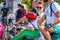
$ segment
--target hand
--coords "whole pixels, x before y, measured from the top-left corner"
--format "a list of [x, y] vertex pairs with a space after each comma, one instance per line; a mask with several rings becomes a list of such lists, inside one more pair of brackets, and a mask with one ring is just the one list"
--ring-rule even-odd
[[46, 28], [48, 28], [48, 29], [52, 27], [52, 24], [48, 24], [44, 26], [46, 26]]
[[48, 31], [48, 28], [43, 28], [47, 31]]
[[17, 22], [14, 24], [17, 26], [21, 25]]
[[47, 30], [51, 33], [55, 32], [54, 31], [53, 27], [52, 27]]

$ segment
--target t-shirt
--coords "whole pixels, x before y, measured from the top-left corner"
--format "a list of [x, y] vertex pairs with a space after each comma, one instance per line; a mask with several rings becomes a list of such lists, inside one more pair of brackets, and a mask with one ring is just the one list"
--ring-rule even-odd
[[26, 15], [26, 10], [24, 8], [22, 11], [22, 17]]
[[7, 15], [7, 14], [9, 10], [8, 8], [2, 8], [1, 10], [3, 14], [2, 13], [2, 17], [8, 16]]
[[20, 9], [18, 9], [17, 12], [16, 19], [17, 19], [21, 18], [22, 14], [22, 10]]
[[30, 10], [38, 15], [38, 9], [36, 8], [32, 8], [32, 10]]
[[[31, 27], [35, 29], [39, 29], [38, 18], [35, 18], [37, 19], [31, 22], [28, 22], [28, 29]], [[43, 38], [44, 40], [44, 38], [41, 32], [39, 31], [37, 38]]]
[[[51, 4], [48, 4], [45, 10], [46, 17], [46, 21], [48, 25], [49, 24], [56, 20], [57, 19], [56, 15], [52, 12], [52, 17], [51, 15], [51, 11], [50, 6]], [[60, 7], [58, 3], [54, 2], [52, 3], [52, 10], [56, 13], [58, 11], [60, 11]], [[60, 25], [60, 23], [57, 24]]]
[[[38, 18], [35, 20], [31, 22], [28, 22], [28, 29], [29, 27], [38, 28]], [[32, 25], [32, 24], [34, 24]], [[34, 26], [33, 26], [34, 25]]]
[[42, 11], [42, 13], [38, 12], [39, 14], [39, 16], [41, 19], [44, 14]]
[[[38, 18], [39, 16], [40, 20], [43, 16], [45, 14], [42, 12], [43, 13], [38, 12], [39, 14]], [[46, 21], [44, 20], [42, 24], [45, 24]]]

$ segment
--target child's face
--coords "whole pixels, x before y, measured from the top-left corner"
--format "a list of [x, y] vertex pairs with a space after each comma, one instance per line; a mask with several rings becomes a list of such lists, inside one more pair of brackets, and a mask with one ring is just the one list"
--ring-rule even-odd
[[37, 7], [39, 11], [43, 11], [43, 4], [38, 4]]

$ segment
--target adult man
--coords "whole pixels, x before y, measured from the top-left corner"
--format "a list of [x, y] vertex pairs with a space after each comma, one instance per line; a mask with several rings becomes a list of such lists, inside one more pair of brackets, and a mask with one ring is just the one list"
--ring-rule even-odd
[[1, 10], [3, 14], [2, 13], [2, 18], [3, 18], [2, 22], [5, 23], [6, 22], [5, 18], [6, 19], [9, 12], [9, 10], [6, 6], [6, 5], [5, 1], [3, 4], [3, 8]]
[[[48, 4], [45, 10], [45, 13], [42, 18], [39, 22], [40, 25], [45, 20], [46, 17], [46, 26], [45, 27], [40, 27], [41, 32], [43, 33], [46, 39], [46, 40], [59, 40], [60, 37], [60, 28], [59, 28], [60, 27], [60, 6], [58, 5], [58, 3], [55, 2], [53, 2], [54, 0], [43, 0], [46, 1]], [[52, 39], [51, 38], [49, 34], [50, 33], [53, 34]], [[49, 32], [49, 33], [46, 32]], [[53, 8], [53, 9], [52, 9]], [[51, 9], [52, 9], [52, 10]]]

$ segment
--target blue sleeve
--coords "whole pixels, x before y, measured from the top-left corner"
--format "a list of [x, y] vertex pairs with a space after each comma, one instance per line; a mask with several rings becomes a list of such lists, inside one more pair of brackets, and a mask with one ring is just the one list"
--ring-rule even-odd
[[35, 13], [36, 13], [36, 9], [33, 8], [31, 11]]

